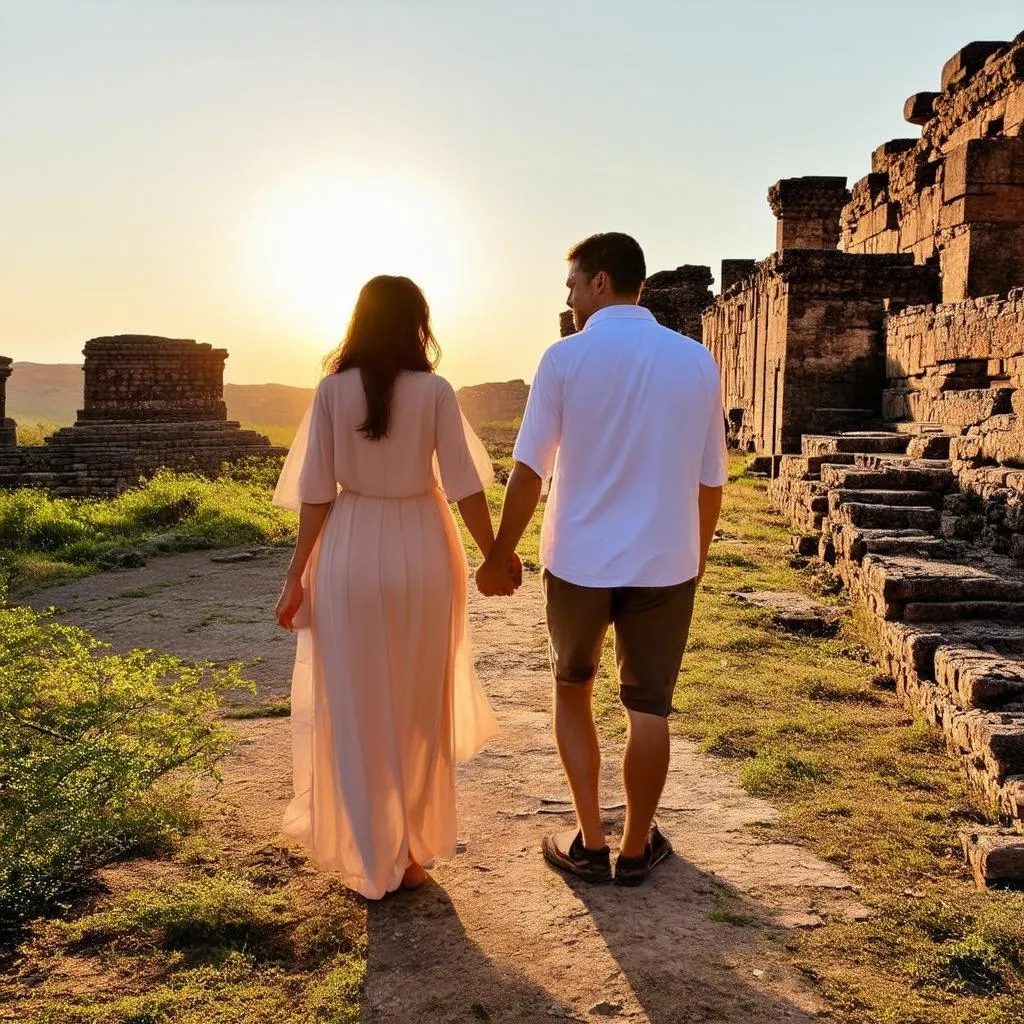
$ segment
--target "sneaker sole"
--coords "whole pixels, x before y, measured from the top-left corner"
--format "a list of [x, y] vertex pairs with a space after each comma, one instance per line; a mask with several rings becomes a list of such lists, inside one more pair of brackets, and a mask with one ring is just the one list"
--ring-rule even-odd
[[586, 869], [579, 866], [556, 849], [551, 849], [549, 840], [546, 836], [542, 843], [542, 853], [545, 861], [552, 867], [562, 872], [592, 884], [606, 884], [613, 880], [610, 867], [606, 873], [602, 872], [589, 873]]

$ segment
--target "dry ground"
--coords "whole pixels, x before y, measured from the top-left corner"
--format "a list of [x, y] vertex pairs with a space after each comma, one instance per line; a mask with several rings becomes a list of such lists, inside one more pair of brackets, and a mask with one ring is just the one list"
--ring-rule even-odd
[[[460, 852], [452, 862], [439, 865], [427, 887], [371, 905], [364, 1018], [367, 1022], [621, 1020], [667, 1024], [704, 1021], [766, 1022], [810, 1020], [825, 1008], [786, 953], [790, 930], [817, 927], [823, 920], [857, 920], [867, 913], [847, 875], [799, 846], [778, 842], [769, 826], [779, 818], [772, 806], [748, 795], [691, 744], [674, 737], [673, 763], [660, 818], [678, 853], [642, 890], [575, 886], [546, 868], [538, 855], [541, 836], [572, 821], [550, 734], [549, 694], [539, 577], [532, 572], [516, 597], [502, 601], [472, 600], [471, 615], [477, 666], [502, 722], [502, 735], [459, 772]], [[55, 605], [65, 620], [82, 626], [119, 649], [146, 646], [188, 658], [247, 662], [247, 675], [259, 685], [256, 703], [274, 703], [287, 695], [293, 642], [273, 624], [272, 609], [289, 552], [273, 550], [250, 562], [214, 563], [206, 552], [155, 560], [144, 569], [108, 574], [36, 595], [35, 606]], [[227, 763], [223, 786], [207, 794], [206, 813], [212, 833], [228, 856], [250, 857], [273, 840], [290, 788], [290, 731], [287, 717], [239, 720], [240, 744]], [[621, 821], [617, 741], [609, 740], [603, 799], [611, 821]], [[299, 902], [317, 898], [325, 880], [309, 869], [300, 869], [292, 886]], [[139, 865], [113, 868], [108, 880], [117, 889], [129, 884]]]

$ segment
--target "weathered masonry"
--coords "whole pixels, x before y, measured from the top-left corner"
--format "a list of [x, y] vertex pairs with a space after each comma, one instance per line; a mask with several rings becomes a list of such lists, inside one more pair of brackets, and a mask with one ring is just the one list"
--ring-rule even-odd
[[129, 335], [91, 340], [84, 346], [84, 401], [74, 426], [60, 429], [40, 446], [17, 446], [13, 421], [4, 419], [5, 383], [11, 372], [10, 360], [0, 358], [0, 487], [42, 486], [61, 496], [103, 496], [117, 494], [163, 467], [216, 475], [222, 464], [252, 455], [282, 455], [287, 449], [274, 447], [266, 437], [228, 420], [223, 395], [223, 371], [228, 352], [193, 341]]

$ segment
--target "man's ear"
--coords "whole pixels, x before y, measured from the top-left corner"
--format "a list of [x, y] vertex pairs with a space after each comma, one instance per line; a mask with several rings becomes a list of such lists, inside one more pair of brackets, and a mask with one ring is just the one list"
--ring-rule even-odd
[[594, 287], [597, 292], [603, 292], [609, 290], [611, 284], [609, 274], [605, 271], [601, 270], [596, 273], [594, 277]]

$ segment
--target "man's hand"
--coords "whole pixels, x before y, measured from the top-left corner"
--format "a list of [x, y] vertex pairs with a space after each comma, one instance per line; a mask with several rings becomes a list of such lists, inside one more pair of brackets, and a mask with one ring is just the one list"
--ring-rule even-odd
[[497, 596], [511, 596], [522, 583], [522, 567], [521, 562], [517, 554], [513, 553], [511, 559], [505, 564], [499, 564], [489, 558], [484, 561], [478, 569], [476, 575], [477, 586], [481, 594], [488, 597]]

